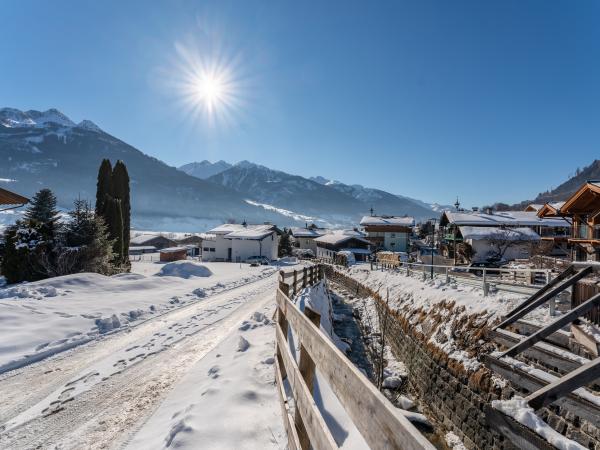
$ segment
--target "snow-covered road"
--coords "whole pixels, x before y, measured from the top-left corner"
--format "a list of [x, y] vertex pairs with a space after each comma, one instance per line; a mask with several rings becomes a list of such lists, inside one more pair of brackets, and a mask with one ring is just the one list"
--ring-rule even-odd
[[[77, 449], [84, 448], [120, 448], [135, 441], [134, 436], [177, 384], [196, 367], [202, 367], [202, 360], [221, 346], [228, 350], [231, 346], [224, 343], [238, 338], [241, 324], [257, 311], [267, 312], [272, 309], [275, 289], [276, 277], [272, 276], [225, 292], [211, 295], [201, 301], [186, 305], [124, 331], [59, 354], [49, 359], [0, 375], [0, 448], [22, 449], [39, 448]], [[144, 443], [143, 448], [162, 448], [170, 446], [173, 440], [167, 437]], [[279, 448], [281, 421], [273, 424], [274, 430], [268, 440], [274, 448]], [[266, 407], [278, 411], [279, 405], [274, 402]], [[197, 448], [209, 448], [198, 442]], [[189, 396], [195, 396], [193, 389], [189, 389]], [[260, 357], [268, 352], [265, 346]], [[267, 357], [265, 365], [273, 364]]]

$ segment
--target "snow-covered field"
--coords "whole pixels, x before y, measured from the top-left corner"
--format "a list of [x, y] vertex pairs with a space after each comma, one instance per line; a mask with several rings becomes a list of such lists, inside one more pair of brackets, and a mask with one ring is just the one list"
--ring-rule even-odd
[[[253, 267], [224, 263], [201, 264], [187, 261], [167, 264], [145, 262], [135, 263], [131, 274], [106, 277], [95, 274], [81, 274], [2, 288], [0, 304], [0, 352], [5, 371], [0, 376], [0, 448], [116, 448], [129, 445], [133, 448], [285, 448], [285, 439], [274, 381], [273, 358], [274, 333], [270, 319], [274, 307], [275, 267]], [[230, 425], [242, 421], [234, 430]]]
[[272, 267], [254, 267], [224, 263], [198, 263], [186, 261], [167, 264], [147, 262], [133, 263], [131, 274], [121, 274], [110, 277], [89, 273], [71, 275], [30, 283], [24, 283], [0, 289], [0, 373], [89, 341], [114, 330], [133, 326], [142, 321], [189, 303], [200, 301], [209, 295], [268, 276], [276, 270]]

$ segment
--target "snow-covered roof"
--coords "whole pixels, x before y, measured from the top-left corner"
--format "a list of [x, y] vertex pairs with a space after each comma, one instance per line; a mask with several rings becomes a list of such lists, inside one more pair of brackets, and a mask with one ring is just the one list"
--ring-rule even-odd
[[456, 212], [446, 211], [444, 214], [447, 218], [449, 222], [459, 226], [497, 226], [501, 225], [508, 226], [534, 226], [557, 227], [570, 227], [570, 222], [561, 217], [551, 218], [540, 218], [535, 211], [499, 211], [488, 214], [480, 212]]
[[408, 226], [406, 227], [414, 226], [415, 222], [413, 217], [382, 216], [365, 216], [361, 219], [360, 224], [362, 226]]
[[240, 228], [234, 231], [225, 234], [225, 239], [248, 239], [253, 240], [262, 239], [265, 237], [270, 235], [275, 232], [275, 227], [272, 225], [247, 225]]
[[350, 252], [356, 254], [369, 254], [373, 253], [371, 251], [367, 249], [357, 248], [345, 248], [340, 251], [345, 251]]
[[347, 231], [334, 231], [334, 232], [324, 235], [315, 239], [315, 242], [334, 245], [338, 245], [349, 240], [354, 239], [369, 244], [371, 243], [360, 235], [352, 234], [347, 234]]
[[129, 251], [137, 251], [152, 250], [156, 250], [156, 247], [152, 246], [129, 246]]
[[168, 247], [170, 248], [166, 248], [159, 250], [159, 253], [174, 253], [182, 251], [187, 251], [187, 248], [185, 247]]
[[156, 238], [162, 238], [167, 240], [172, 241], [172, 240], [163, 236], [155, 234], [141, 234], [130, 239], [130, 244], [138, 245], [142, 245]]
[[322, 236], [327, 232], [324, 230], [313, 229], [307, 228], [293, 227], [292, 229], [291, 227], [291, 232], [294, 237], [301, 237], [314, 238]]
[[520, 241], [535, 241], [540, 240], [540, 236], [531, 229], [526, 227], [516, 228], [507, 228], [491, 227], [487, 226], [483, 227], [469, 226], [462, 226], [458, 228], [464, 240], [493, 240]]

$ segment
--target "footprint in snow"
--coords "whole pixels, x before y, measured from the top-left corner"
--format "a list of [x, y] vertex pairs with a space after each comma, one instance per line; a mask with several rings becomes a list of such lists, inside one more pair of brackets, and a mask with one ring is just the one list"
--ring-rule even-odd
[[208, 376], [211, 378], [215, 379], [219, 377], [220, 367], [218, 366], [212, 366], [208, 371]]
[[244, 338], [241, 335], [238, 340], [237, 351], [240, 352], [244, 352], [250, 347], [250, 343]]

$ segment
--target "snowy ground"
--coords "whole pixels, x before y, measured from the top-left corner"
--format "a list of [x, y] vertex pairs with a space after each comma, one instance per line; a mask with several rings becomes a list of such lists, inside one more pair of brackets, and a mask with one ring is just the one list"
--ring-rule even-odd
[[202, 263], [213, 274], [209, 276], [193, 276], [206, 275], [196, 263], [186, 262], [178, 277], [161, 276], [161, 271], [181, 267], [181, 263], [169, 264], [140, 262], [133, 263], [132, 274], [121, 274], [110, 277], [89, 273], [54, 278], [37, 282], [14, 285], [0, 289], [0, 373], [90, 341], [113, 331], [134, 326], [138, 323], [190, 303], [197, 302], [212, 294], [268, 276], [276, 270], [272, 267], [254, 267], [224, 263]]
[[[0, 312], [0, 356], [5, 367], [11, 361], [23, 367], [0, 374], [0, 448], [116, 448], [129, 445], [133, 448], [233, 448], [284, 448], [285, 442], [276, 394], [272, 362], [274, 333], [268, 318], [272, 312], [276, 283], [275, 268], [216, 263], [168, 271], [181, 276], [158, 276], [164, 265], [153, 263], [134, 264], [133, 274], [111, 277], [83, 274], [1, 289]], [[244, 351], [237, 351], [241, 335], [250, 345]], [[67, 343], [82, 344], [86, 344], [65, 350]], [[234, 429], [230, 425], [241, 418], [245, 419]]]

